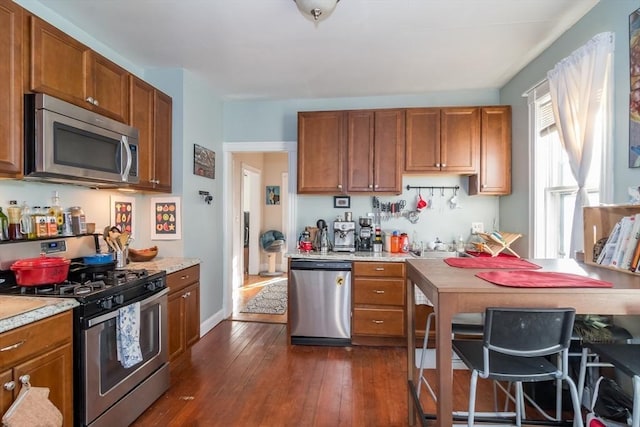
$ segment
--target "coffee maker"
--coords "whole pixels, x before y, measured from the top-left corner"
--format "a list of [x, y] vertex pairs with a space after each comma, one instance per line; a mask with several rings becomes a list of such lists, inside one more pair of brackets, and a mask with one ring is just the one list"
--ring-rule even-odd
[[368, 217], [360, 217], [359, 220], [360, 229], [358, 235], [358, 239], [357, 251], [373, 251], [373, 240], [374, 236], [373, 227], [373, 223], [372, 218]]
[[341, 251], [346, 252], [355, 252], [355, 222], [351, 221], [336, 221], [333, 223], [334, 239], [333, 251], [337, 252]]

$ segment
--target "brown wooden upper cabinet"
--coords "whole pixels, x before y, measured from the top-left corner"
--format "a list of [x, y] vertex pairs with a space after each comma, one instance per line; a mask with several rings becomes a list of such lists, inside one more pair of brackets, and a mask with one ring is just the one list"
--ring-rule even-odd
[[171, 192], [172, 187], [171, 174], [172, 165], [171, 160], [172, 138], [172, 98], [135, 76], [130, 75], [130, 90], [129, 97], [131, 102], [130, 109], [129, 123], [139, 130], [139, 150], [138, 173], [141, 181], [132, 187], [144, 190], [150, 190], [162, 192]]
[[23, 154], [23, 90], [22, 51], [23, 29], [23, 9], [11, 0], [0, 0], [0, 57], [3, 63], [0, 68], [0, 176], [7, 178], [17, 178], [22, 176]]
[[382, 192], [398, 194], [402, 192], [402, 165], [404, 141], [405, 115], [403, 109], [394, 109], [390, 110], [373, 110], [347, 111], [347, 193], [366, 192]]
[[511, 193], [511, 106], [493, 106], [481, 108], [481, 132], [480, 155], [480, 173], [469, 177], [469, 195], [505, 195]]
[[346, 113], [342, 111], [327, 111], [323, 112], [298, 112], [298, 141], [297, 192], [303, 194], [340, 194], [345, 192], [344, 179], [344, 162], [346, 151]]
[[30, 64], [29, 91], [46, 93], [84, 108], [89, 109], [122, 122], [126, 122], [129, 116], [128, 81], [129, 72], [93, 51], [89, 48], [48, 23], [34, 16], [30, 16]]
[[446, 108], [412, 108], [406, 110], [406, 138], [404, 162], [404, 173], [424, 173], [439, 172], [455, 174], [473, 174], [478, 173], [480, 133], [480, 107], [448, 107]]

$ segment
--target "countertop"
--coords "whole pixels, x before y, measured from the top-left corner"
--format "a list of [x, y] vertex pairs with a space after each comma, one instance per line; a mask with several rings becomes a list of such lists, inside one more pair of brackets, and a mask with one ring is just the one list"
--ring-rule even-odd
[[46, 318], [65, 311], [70, 310], [79, 305], [75, 299], [71, 298], [56, 298], [36, 297], [14, 296], [0, 296], [0, 333]]
[[426, 251], [420, 256], [413, 255], [412, 253], [366, 252], [335, 252], [321, 253], [313, 251], [307, 252], [297, 250], [295, 251], [286, 253], [285, 256], [289, 258], [304, 259], [331, 260], [373, 261], [396, 262], [403, 262], [410, 259], [431, 259], [436, 258], [438, 259], [457, 256], [457, 252], [441, 251]]
[[152, 270], [165, 270], [167, 274], [168, 274], [185, 269], [194, 265], [200, 264], [200, 260], [196, 258], [165, 257], [167, 258], [157, 257], [152, 260], [144, 262], [130, 262], [127, 267], [134, 269], [136, 268]]

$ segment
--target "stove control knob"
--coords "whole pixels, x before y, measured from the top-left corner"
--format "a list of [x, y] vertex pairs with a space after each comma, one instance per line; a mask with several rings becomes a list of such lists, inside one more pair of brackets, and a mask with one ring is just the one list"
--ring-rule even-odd
[[156, 283], [154, 281], [150, 281], [152, 282], [147, 283], [146, 288], [150, 291], [155, 291], [156, 289]]
[[114, 299], [115, 304], [122, 304], [124, 301], [124, 296], [121, 294], [117, 295], [115, 295], [113, 301]]
[[100, 302], [100, 306], [104, 309], [111, 309], [112, 307], [112, 299], [110, 298], [106, 299], [105, 299]]

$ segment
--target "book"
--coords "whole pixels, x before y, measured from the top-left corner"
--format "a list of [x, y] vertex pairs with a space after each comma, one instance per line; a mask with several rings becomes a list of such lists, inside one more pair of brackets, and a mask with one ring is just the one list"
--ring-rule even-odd
[[622, 254], [621, 261], [618, 267], [626, 270], [630, 270], [631, 263], [637, 246], [640, 239], [640, 214], [635, 214], [634, 218], [632, 222], [633, 224], [628, 241], [625, 246], [624, 254]]
[[619, 267], [624, 254], [625, 246], [628, 241], [631, 231], [635, 217], [633, 216], [626, 216], [621, 219], [620, 222], [621, 225], [619, 235], [610, 261], [609, 266], [615, 267]]
[[608, 265], [611, 261], [613, 254], [618, 238], [620, 231], [621, 223], [620, 221], [615, 224], [596, 262], [602, 265]]

